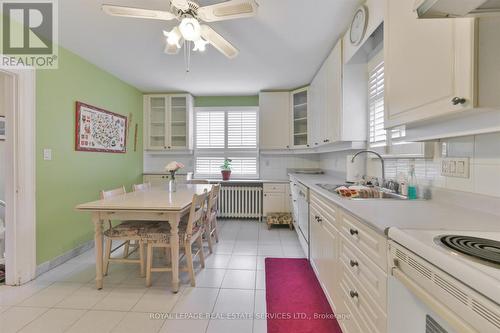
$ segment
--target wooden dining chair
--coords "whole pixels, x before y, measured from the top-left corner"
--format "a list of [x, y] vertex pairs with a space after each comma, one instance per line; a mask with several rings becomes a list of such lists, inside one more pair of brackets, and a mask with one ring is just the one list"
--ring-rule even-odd
[[[202, 238], [204, 231], [204, 223], [206, 212], [206, 205], [208, 194], [205, 190], [205, 193], [200, 195], [193, 195], [192, 202], [187, 223], [179, 223], [179, 244], [180, 250], [184, 250], [184, 255], [186, 258], [186, 267], [180, 267], [178, 271], [188, 271], [189, 274], [192, 287], [196, 286], [193, 259], [194, 257], [198, 256], [200, 261], [201, 267], [205, 268], [205, 260], [203, 252], [203, 243]], [[170, 240], [171, 232], [169, 223], [164, 223], [156, 230], [151, 230], [144, 234], [142, 239], [147, 241], [146, 278], [146, 286], [151, 286], [151, 272], [168, 272], [172, 271], [171, 266], [157, 267], [153, 267], [153, 260], [154, 248], [166, 248], [166, 255], [170, 255], [170, 251], [171, 245]], [[194, 244], [197, 248], [193, 249]], [[180, 256], [179, 261], [183, 258]]]
[[133, 184], [132, 189], [133, 192], [142, 191], [147, 191], [151, 189], [151, 183], [149, 182], [145, 183], [139, 184]]
[[213, 253], [213, 242], [212, 237], [214, 237], [217, 244], [219, 240], [218, 235], [217, 214], [219, 193], [221, 185], [218, 184], [213, 185], [208, 197], [207, 212], [205, 222], [205, 238], [207, 241], [209, 249], [209, 254]]
[[[145, 276], [144, 244], [141, 240], [140, 234], [142, 234], [147, 228], [146, 224], [139, 221], [125, 221], [113, 226], [112, 221], [108, 219], [109, 228], [104, 231], [105, 244], [104, 267], [104, 275], [108, 275], [108, 269], [111, 262], [139, 264], [141, 269], [141, 276]], [[116, 196], [126, 194], [125, 187], [121, 185], [121, 187], [114, 189], [100, 192], [100, 199], [108, 199]], [[123, 245], [123, 254], [122, 258], [112, 258], [111, 254], [122, 247]], [[139, 250], [139, 259], [128, 258], [137, 250]], [[123, 241], [120, 245], [113, 249], [112, 248], [112, 241]], [[131, 241], [136, 241], [131, 251], [130, 249]]]

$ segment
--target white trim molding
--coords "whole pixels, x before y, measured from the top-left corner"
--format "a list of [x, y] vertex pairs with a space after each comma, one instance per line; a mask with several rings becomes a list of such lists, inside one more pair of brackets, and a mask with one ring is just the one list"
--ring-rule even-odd
[[36, 203], [35, 190], [36, 164], [35, 131], [36, 127], [35, 76], [35, 70], [30, 68], [24, 69], [0, 68], [0, 72], [7, 77], [6, 84], [5, 100], [8, 104], [6, 110], [6, 156], [8, 156], [6, 167], [5, 197], [6, 205], [6, 281], [6, 285], [19, 285], [35, 279], [36, 265]]

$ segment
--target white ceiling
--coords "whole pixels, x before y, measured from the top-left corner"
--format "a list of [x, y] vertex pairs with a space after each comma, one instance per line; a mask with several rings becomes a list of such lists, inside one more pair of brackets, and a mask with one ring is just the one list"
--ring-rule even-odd
[[[106, 16], [99, 7], [102, 3], [167, 10], [169, 0], [64, 0], [59, 2], [59, 35], [61, 45], [145, 92], [187, 91], [195, 95], [251, 95], [265, 89], [290, 89], [309, 83], [322, 62], [340, 35], [346, 29], [356, 8], [361, 0], [257, 0], [260, 6], [256, 17], [209, 24], [237, 47], [241, 54], [231, 61], [211, 47], [203, 54], [191, 54], [191, 73], [186, 73], [183, 55], [167, 55], [163, 53], [165, 43], [162, 30], [170, 30], [177, 22], [170, 22]], [[216, 3], [222, 0], [199, 0], [201, 6]]]

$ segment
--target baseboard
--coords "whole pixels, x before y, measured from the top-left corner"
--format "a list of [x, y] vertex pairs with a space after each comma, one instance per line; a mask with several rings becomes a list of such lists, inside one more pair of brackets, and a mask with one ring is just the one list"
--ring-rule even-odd
[[94, 247], [94, 239], [87, 242], [58, 256], [37, 266], [36, 271], [36, 277], [37, 277], [46, 272], [56, 267], [77, 256], [89, 250]]

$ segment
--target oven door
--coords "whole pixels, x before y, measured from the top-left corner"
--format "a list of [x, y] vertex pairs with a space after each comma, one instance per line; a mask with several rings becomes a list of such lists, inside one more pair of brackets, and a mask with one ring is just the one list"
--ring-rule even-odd
[[393, 276], [389, 276], [388, 281], [388, 333], [399, 333], [403, 332], [408, 333], [460, 333], [449, 326], [446, 320], [442, 318], [411, 291], [399, 280]]

